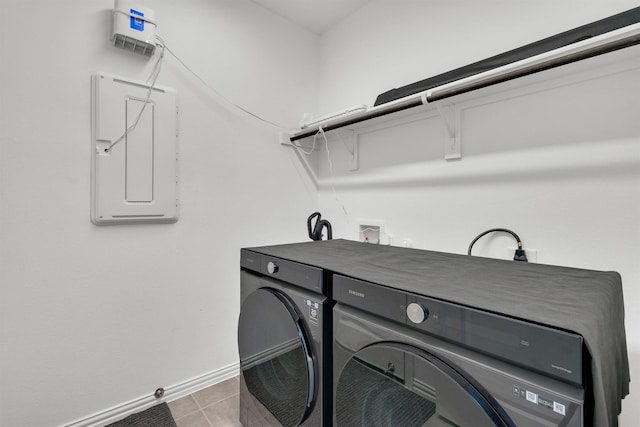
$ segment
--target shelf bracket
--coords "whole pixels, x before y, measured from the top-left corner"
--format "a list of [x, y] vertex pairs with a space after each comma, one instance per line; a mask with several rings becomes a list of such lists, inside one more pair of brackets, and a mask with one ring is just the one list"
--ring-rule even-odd
[[458, 110], [455, 105], [450, 104], [446, 105], [436, 103], [435, 105], [440, 116], [444, 124], [445, 128], [444, 156], [445, 160], [461, 159], [460, 132], [460, 126], [458, 114]]
[[359, 138], [357, 133], [353, 130], [348, 130], [342, 133], [345, 137], [344, 139], [340, 136], [348, 152], [348, 171], [357, 171], [359, 168]]

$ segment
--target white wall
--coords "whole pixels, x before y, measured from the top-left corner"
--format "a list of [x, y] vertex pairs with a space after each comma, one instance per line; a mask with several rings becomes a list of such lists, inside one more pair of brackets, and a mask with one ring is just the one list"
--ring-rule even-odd
[[[622, 273], [626, 307], [626, 324], [632, 379], [640, 366], [640, 289], [640, 272], [636, 247], [640, 237], [640, 57], [637, 46], [634, 65], [622, 71], [623, 60], [604, 66], [609, 72], [589, 81], [590, 70], [568, 66], [553, 77], [571, 72], [572, 76], [558, 77], [558, 86], [532, 78], [504, 86], [514, 88], [503, 97], [496, 88], [484, 92], [484, 100], [465, 96], [457, 108], [462, 108], [462, 160], [444, 161], [444, 126], [438, 115], [427, 112], [397, 121], [358, 128], [360, 170], [347, 171], [347, 134], [328, 134], [333, 173], [330, 169], [323, 143], [314, 155], [321, 185], [320, 210], [333, 224], [334, 236], [356, 238], [358, 218], [382, 220], [398, 246], [408, 237], [415, 247], [464, 254], [471, 239], [484, 230], [504, 226], [518, 232], [527, 247], [538, 249], [538, 262], [615, 271]], [[574, 1], [517, 2], [509, 1], [415, 1], [391, 2], [375, 0], [321, 37], [320, 112], [325, 113], [356, 104], [371, 104], [380, 93], [557, 33], [638, 6], [632, 1], [589, 3]], [[504, 236], [489, 236], [476, 244], [474, 254], [505, 258], [513, 240]], [[621, 426], [633, 426], [640, 415], [640, 392], [634, 379], [630, 394], [623, 402]], [[529, 85], [531, 94], [522, 97], [517, 85]]]
[[[214, 96], [167, 54], [158, 84], [176, 88], [180, 97], [180, 220], [177, 224], [98, 227], [90, 223], [90, 75], [102, 71], [142, 81], [150, 74], [153, 62], [109, 45], [112, 0], [19, 1], [3, 0], [0, 6], [0, 390], [0, 426], [45, 426], [64, 425], [153, 393], [157, 387], [170, 387], [237, 363], [236, 326], [239, 304], [239, 247], [253, 245], [306, 240], [306, 216], [316, 208], [316, 194], [308, 186], [290, 149], [280, 146], [274, 129], [216, 104]], [[268, 13], [251, 3], [226, 0], [142, 1], [155, 11], [159, 34], [185, 63], [230, 99], [270, 120], [292, 127], [302, 111], [315, 111], [318, 37]]]
[[[180, 94], [180, 174], [181, 219], [174, 225], [96, 227], [89, 222], [90, 178], [90, 74], [101, 71], [143, 80], [150, 74], [152, 62], [109, 46], [111, 0], [20, 1], [4, 0], [0, 6], [0, 373], [0, 425], [52, 426], [66, 424], [152, 393], [158, 385], [168, 387], [237, 363], [235, 328], [238, 311], [238, 252], [242, 246], [306, 240], [305, 218], [317, 205], [316, 194], [290, 150], [279, 146], [272, 128], [231, 112], [169, 56], [157, 83], [176, 88]], [[442, 132], [436, 119], [362, 135], [361, 172], [345, 172], [344, 159], [335, 156], [336, 194], [350, 216], [345, 217], [326, 181], [330, 176], [324, 156], [318, 158], [324, 186], [320, 192], [321, 212], [333, 222], [336, 237], [352, 237], [356, 217], [383, 219], [398, 240], [412, 238], [415, 246], [463, 253], [471, 237], [490, 226], [508, 226], [518, 231], [529, 246], [538, 248], [541, 262], [618, 270], [624, 277], [632, 371], [640, 364], [636, 282], [640, 279], [634, 245], [639, 236], [638, 127], [625, 118], [639, 111], [637, 92], [624, 90], [616, 89], [621, 103], [600, 111], [605, 120], [620, 124], [603, 136], [591, 113], [585, 133], [559, 124], [559, 135], [524, 119], [511, 124], [486, 114], [491, 108], [468, 110], [461, 162], [444, 163], [438, 146], [416, 141], [425, 134], [438, 140]], [[156, 14], [160, 35], [187, 64], [229, 98], [272, 121], [293, 127], [303, 112], [328, 112], [353, 104], [372, 103], [378, 93], [635, 6], [630, 0], [585, 5], [579, 1], [514, 2], [374, 1], [320, 38], [268, 13], [247, 1], [223, 0], [147, 1]], [[476, 247], [482, 254], [499, 255], [509, 241], [496, 238]], [[638, 399], [633, 394], [624, 401], [623, 425], [633, 425]], [[527, 173], [515, 179], [512, 164], [528, 163]], [[579, 119], [569, 103], [566, 116], [573, 125]], [[506, 143], [518, 141], [519, 150], [505, 150]], [[542, 101], [525, 102], [519, 107], [536, 108]], [[331, 144], [333, 156], [342, 149], [342, 143]], [[626, 76], [622, 81], [631, 84], [640, 80]], [[415, 52], [437, 52], [434, 58]], [[424, 179], [425, 169], [436, 177]], [[579, 165], [566, 171], [575, 158]], [[389, 151], [389, 140], [399, 148]]]

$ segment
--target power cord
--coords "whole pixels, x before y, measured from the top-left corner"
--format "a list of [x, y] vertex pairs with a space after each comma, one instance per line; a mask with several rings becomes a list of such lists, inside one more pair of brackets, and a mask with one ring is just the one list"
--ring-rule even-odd
[[107, 152], [111, 151], [114, 146], [122, 141], [131, 133], [135, 130], [139, 122], [146, 107], [150, 102], [151, 95], [155, 87], [157, 79], [160, 74], [166, 46], [162, 45], [159, 45], [162, 49], [149, 77], [147, 81], [151, 80], [151, 84], [148, 88], [146, 97], [143, 102], [143, 104], [133, 123], [128, 127], [120, 137], [110, 143], [106, 150]]
[[483, 232], [473, 239], [468, 248], [468, 255], [471, 256], [472, 252], [473, 245], [481, 238], [486, 235], [493, 232], [502, 232], [507, 233], [514, 237], [517, 243], [517, 248], [515, 251], [513, 260], [526, 262], [528, 261], [526, 255], [525, 250], [521, 248], [523, 245], [521, 240], [517, 234], [512, 231], [508, 229], [502, 228], [494, 228]]
[[291, 129], [280, 124], [271, 121], [264, 118], [259, 115], [254, 113], [229, 99], [225, 96], [213, 86], [208, 83], [202, 78], [179, 57], [169, 47], [159, 35], [155, 37], [162, 43], [162, 47], [174, 58], [192, 75], [204, 86], [212, 92], [219, 99], [214, 99], [217, 103], [224, 106], [224, 102], [229, 106], [258, 120], [264, 123], [289, 133]]
[[322, 126], [318, 126], [318, 131], [314, 137], [314, 148], [315, 146], [315, 137], [319, 134], [321, 134], [324, 140], [327, 157], [328, 164], [331, 177], [331, 185], [332, 191], [334, 198], [337, 203], [342, 209], [348, 222], [349, 215], [344, 204], [341, 201], [338, 196], [335, 186], [335, 178], [333, 164], [330, 153], [328, 140], [324, 130]]

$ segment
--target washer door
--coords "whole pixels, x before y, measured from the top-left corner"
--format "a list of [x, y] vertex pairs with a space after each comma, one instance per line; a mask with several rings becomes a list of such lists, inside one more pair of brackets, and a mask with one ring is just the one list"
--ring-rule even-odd
[[337, 426], [359, 426], [374, 427], [383, 426], [426, 427], [445, 426], [476, 427], [515, 426], [503, 409], [479, 384], [449, 363], [431, 353], [408, 345], [397, 343], [380, 343], [364, 348], [350, 358], [340, 373], [337, 383], [335, 401], [335, 413]]
[[307, 331], [303, 320], [292, 301], [282, 292], [269, 288], [261, 288], [251, 293], [242, 304], [239, 321], [238, 336], [241, 373], [248, 390], [253, 397], [285, 427], [298, 426], [308, 417], [316, 398], [316, 369]]

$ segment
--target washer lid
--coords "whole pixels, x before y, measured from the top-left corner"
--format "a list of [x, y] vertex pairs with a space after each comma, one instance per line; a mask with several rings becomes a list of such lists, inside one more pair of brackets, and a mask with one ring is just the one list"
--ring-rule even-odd
[[238, 336], [241, 374], [251, 395], [263, 406], [285, 427], [298, 426], [308, 417], [314, 405], [317, 393], [316, 370], [308, 333], [303, 320], [292, 301], [283, 293], [275, 289], [261, 288], [249, 295], [242, 304], [238, 329]]
[[367, 426], [401, 426], [405, 427], [438, 426], [512, 427], [514, 423], [491, 395], [476, 381], [454, 365], [426, 351], [402, 343], [380, 343], [366, 347], [352, 356], [341, 371], [338, 379], [335, 400], [336, 426], [343, 427], [358, 425]]

